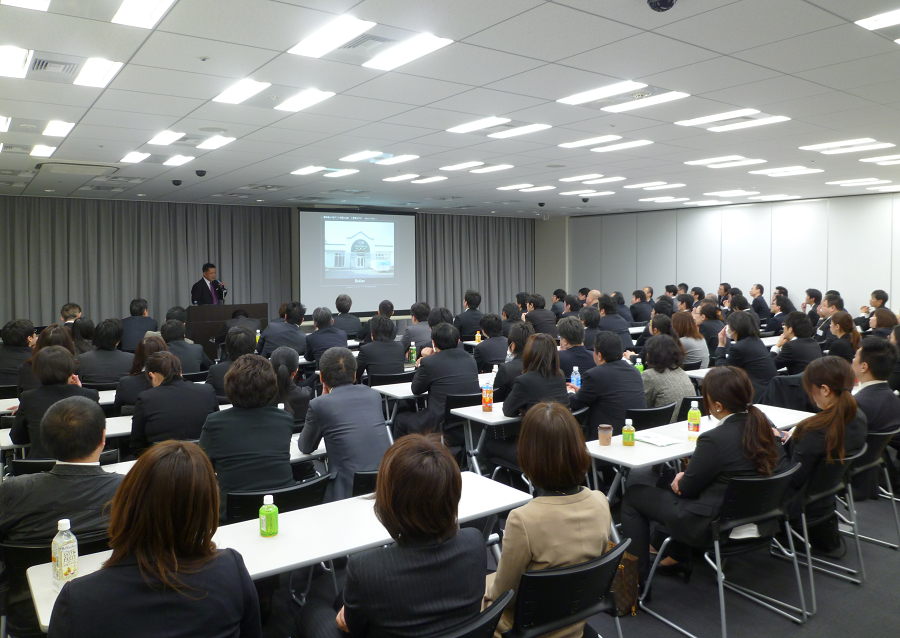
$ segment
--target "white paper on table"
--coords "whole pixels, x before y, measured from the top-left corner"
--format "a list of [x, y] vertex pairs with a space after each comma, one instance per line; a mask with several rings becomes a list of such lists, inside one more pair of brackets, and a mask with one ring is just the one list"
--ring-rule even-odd
[[635, 440], [660, 447], [669, 446], [683, 442], [677, 439], [663, 435], [649, 432], [640, 432], [635, 434]]

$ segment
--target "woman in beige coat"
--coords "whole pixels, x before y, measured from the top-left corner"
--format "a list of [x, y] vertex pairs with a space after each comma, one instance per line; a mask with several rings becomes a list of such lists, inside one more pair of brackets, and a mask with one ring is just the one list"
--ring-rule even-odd
[[[517, 591], [521, 575], [528, 571], [576, 565], [598, 557], [607, 551], [610, 534], [611, 517], [608, 502], [604, 493], [580, 486], [591, 463], [581, 428], [568, 409], [559, 403], [540, 403], [531, 408], [524, 417], [518, 444], [518, 459], [523, 471], [536, 488], [536, 499], [510, 513], [504, 533], [502, 553], [497, 572], [487, 577], [483, 608], [510, 589]], [[581, 638], [583, 631], [584, 621], [548, 634], [552, 638]], [[495, 633], [495, 638], [512, 627], [514, 602], [504, 612]]]

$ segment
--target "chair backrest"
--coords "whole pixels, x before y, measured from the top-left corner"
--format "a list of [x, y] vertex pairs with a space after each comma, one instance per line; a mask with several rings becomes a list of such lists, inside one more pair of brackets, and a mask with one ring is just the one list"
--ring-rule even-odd
[[765, 338], [775, 336], [775, 331], [761, 331], [759, 335], [760, 338]]
[[118, 450], [114, 449], [110, 449], [105, 451], [101, 453], [99, 460], [101, 466], [115, 463], [119, 462], [119, 455]]
[[636, 431], [656, 427], [670, 423], [672, 417], [675, 409], [675, 402], [667, 405], [654, 408], [636, 409], [628, 409], [624, 418], [632, 420], [632, 424]]
[[869, 432], [866, 439], [866, 449], [865, 454], [859, 457], [854, 463], [850, 473], [851, 476], [855, 476], [866, 471], [882, 465], [884, 461], [884, 452], [890, 442], [895, 435], [900, 434], [900, 427], [894, 430], [886, 432]]
[[350, 340], [357, 340], [358, 331], [345, 331], [347, 335], [347, 339]]
[[17, 397], [17, 385], [0, 385], [0, 399], [13, 399]]
[[634, 321], [632, 327], [644, 327], [648, 325], [649, 321], [642, 321], [640, 322]]
[[598, 558], [574, 566], [527, 572], [521, 576], [515, 606], [513, 628], [503, 634], [503, 638], [535, 638], [574, 624], [610, 607], [611, 603], [608, 599], [611, 585], [626, 548], [631, 543], [629, 538]]
[[442, 428], [443, 430], [461, 423], [465, 420], [451, 415], [451, 410], [457, 408], [473, 406], [481, 404], [482, 398], [481, 392], [468, 394], [446, 394], [445, 411]]
[[838, 460], [829, 463], [824, 456], [818, 461], [807, 483], [803, 503], [805, 507], [842, 491], [846, 486], [847, 477], [857, 460], [866, 454], [868, 445], [864, 444], [861, 450], [851, 456], [845, 456], [843, 463]]
[[707, 414], [702, 396], [698, 396], [694, 397], [684, 397], [680, 406], [676, 420], [676, 422], [686, 421], [688, 412], [691, 408], [691, 402], [696, 401], [702, 416], [706, 416]]
[[98, 391], [103, 391], [116, 390], [118, 387], [118, 382], [112, 383], [89, 383], [83, 382], [81, 387]]
[[819, 412], [818, 408], [810, 401], [809, 397], [802, 384], [802, 374], [795, 375], [777, 375], [771, 379], [763, 395], [755, 402], [767, 405], [810, 412]]
[[730, 479], [718, 517], [713, 523], [713, 534], [717, 535], [744, 524], [756, 523], [783, 515], [783, 506], [786, 494], [793, 476], [802, 466], [798, 463], [787, 470], [770, 476], [738, 477]]
[[9, 459], [9, 471], [10, 475], [15, 476], [45, 472], [50, 471], [57, 462], [53, 459]]
[[226, 495], [226, 511], [225, 524], [251, 520], [258, 517], [260, 508], [266, 495], [272, 495], [280, 513], [287, 512], [321, 504], [324, 500], [325, 493], [330, 476], [326, 475], [286, 488], [253, 492], [242, 492], [230, 493]]
[[189, 373], [184, 373], [182, 376], [185, 381], [192, 382], [205, 382], [208, 377], [208, 371], [199, 371], [201, 372]]
[[374, 493], [377, 481], [378, 471], [374, 471], [355, 472], [354, 476], [352, 490], [352, 497]]
[[411, 382], [415, 374], [415, 370], [400, 373], [386, 374], [368, 374], [369, 386], [374, 387], [382, 385], [386, 385]]
[[514, 590], [507, 590], [488, 607], [473, 619], [437, 637], [438, 638], [492, 638], [501, 616], [504, 610], [514, 596]]
[[689, 363], [684, 363], [682, 367], [683, 371], [691, 371], [700, 369], [702, 365], [702, 360]]

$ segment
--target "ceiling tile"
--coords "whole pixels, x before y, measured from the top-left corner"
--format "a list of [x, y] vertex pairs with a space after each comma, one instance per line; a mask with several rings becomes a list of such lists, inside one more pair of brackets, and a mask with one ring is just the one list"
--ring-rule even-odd
[[469, 113], [484, 116], [505, 116], [507, 112], [541, 104], [545, 100], [492, 90], [479, 88], [445, 99], [434, 102], [430, 106], [441, 109], [460, 111], [459, 120], [453, 126], [459, 125], [478, 118], [470, 118], [464, 114]]
[[882, 104], [887, 104], [900, 101], [900, 83], [896, 82], [886, 82], [849, 89], [845, 92]]
[[134, 128], [146, 130], [165, 130], [171, 125], [178, 121], [178, 117], [163, 115], [138, 113], [92, 108], [80, 122], [87, 124], [126, 128]]
[[801, 118], [871, 106], [871, 102], [860, 97], [837, 91], [829, 93], [805, 97], [767, 105], [767, 109], [775, 113], [795, 118]]
[[212, 99], [234, 83], [233, 79], [218, 76], [178, 71], [168, 69], [128, 64], [120, 72], [109, 86], [110, 89], [151, 93], [159, 95], [171, 95], [204, 100]]
[[338, 134], [349, 131], [369, 123], [368, 121], [361, 119], [349, 118], [315, 114], [306, 110], [286, 117], [275, 124], [272, 128], [283, 129], [289, 129], [313, 132], [326, 133], [330, 135]]
[[481, 86], [540, 66], [545, 63], [533, 58], [497, 51], [487, 47], [476, 46], [466, 43], [456, 42], [450, 45], [401, 67], [401, 73], [461, 83], [476, 86]]
[[780, 75], [775, 77], [702, 94], [705, 98], [745, 108], [756, 108], [778, 102], [784, 101], [786, 97], [800, 98], [832, 92], [829, 88], [809, 81], [786, 75]]
[[896, 0], [853, 0], [853, 2], [848, 2], [845, 0], [808, 0], [810, 4], [813, 4], [847, 19], [854, 22], [858, 20], [890, 11], [897, 8], [897, 4]]
[[613, 20], [617, 20], [642, 29], [651, 30], [670, 23], [688, 19], [695, 16], [741, 0], [695, 0], [680, 3], [677, 9], [664, 12], [656, 12], [649, 9], [644, 2], [623, 2], [619, 0], [556, 0], [558, 4], [566, 5], [586, 12], [591, 13]]
[[295, 86], [301, 88], [312, 88], [339, 93], [378, 77], [384, 72], [351, 64], [284, 53], [275, 58], [253, 73], [253, 79], [285, 86]]
[[102, 144], [104, 141], [125, 142], [132, 144], [145, 144], [157, 131], [150, 129], [133, 129], [81, 123], [74, 128], [67, 138], [67, 140], [81, 138], [85, 138]]
[[219, 103], [215, 102], [208, 102], [198, 108], [189, 115], [193, 118], [208, 119], [223, 122], [229, 122], [263, 126], [272, 124], [287, 117], [285, 112], [276, 110], [274, 108], [268, 109], [258, 107]]
[[890, 53], [841, 63], [808, 71], [796, 73], [801, 77], [840, 90], [855, 88], [889, 80], [900, 81], [900, 50]]
[[153, 32], [130, 62], [145, 66], [219, 76], [236, 79], [245, 77], [274, 58], [278, 54], [273, 51], [217, 41], [157, 31]]
[[203, 104], [204, 100], [170, 96], [164, 96], [138, 92], [106, 89], [94, 105], [95, 108], [164, 115], [185, 116]]
[[470, 90], [470, 86], [397, 73], [388, 73], [348, 90], [344, 94], [358, 97], [401, 102], [406, 104], [425, 105]]
[[292, 145], [293, 149], [317, 142], [328, 137], [328, 133], [320, 133], [308, 131], [302, 131], [270, 127], [265, 127], [251, 133], [242, 139], [274, 142], [281, 142]]
[[555, 101], [567, 96], [622, 81], [618, 78], [612, 77], [557, 64], [548, 64], [538, 68], [518, 74], [488, 85], [487, 88], [536, 97]]
[[3, 77], [0, 77], [0, 96], [13, 97], [17, 100], [74, 106], [90, 107], [101, 93], [103, 89], [61, 83]]
[[779, 72], [725, 56], [719, 57], [669, 71], [644, 77], [642, 81], [648, 84], [663, 87], [670, 90], [682, 91], [694, 94], [703, 93], [779, 76]]
[[404, 126], [382, 122], [377, 122], [357, 128], [352, 132], [357, 135], [396, 142], [402, 142], [433, 133], [435, 129], [429, 129], [420, 127]]
[[[413, 109], [412, 105], [399, 103], [395, 101], [388, 101], [372, 99], [367, 99], [341, 94], [319, 103], [301, 112], [306, 113], [353, 118], [363, 115], [370, 121], [377, 121]], [[397, 96], [398, 100], [403, 96]]]
[[69, 122], [78, 122], [88, 110], [81, 107], [4, 99], [0, 96], [0, 114], [6, 117], [21, 118], [37, 120], [61, 120]]

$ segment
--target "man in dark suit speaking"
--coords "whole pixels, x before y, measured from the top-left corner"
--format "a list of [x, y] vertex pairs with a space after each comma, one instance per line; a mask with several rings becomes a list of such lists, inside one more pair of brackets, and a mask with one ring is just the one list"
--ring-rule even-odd
[[227, 288], [223, 283], [217, 280], [216, 265], [211, 263], [206, 263], [203, 267], [203, 278], [194, 284], [191, 291], [191, 301], [193, 305], [217, 305], [224, 302], [224, 299], [227, 294]]

